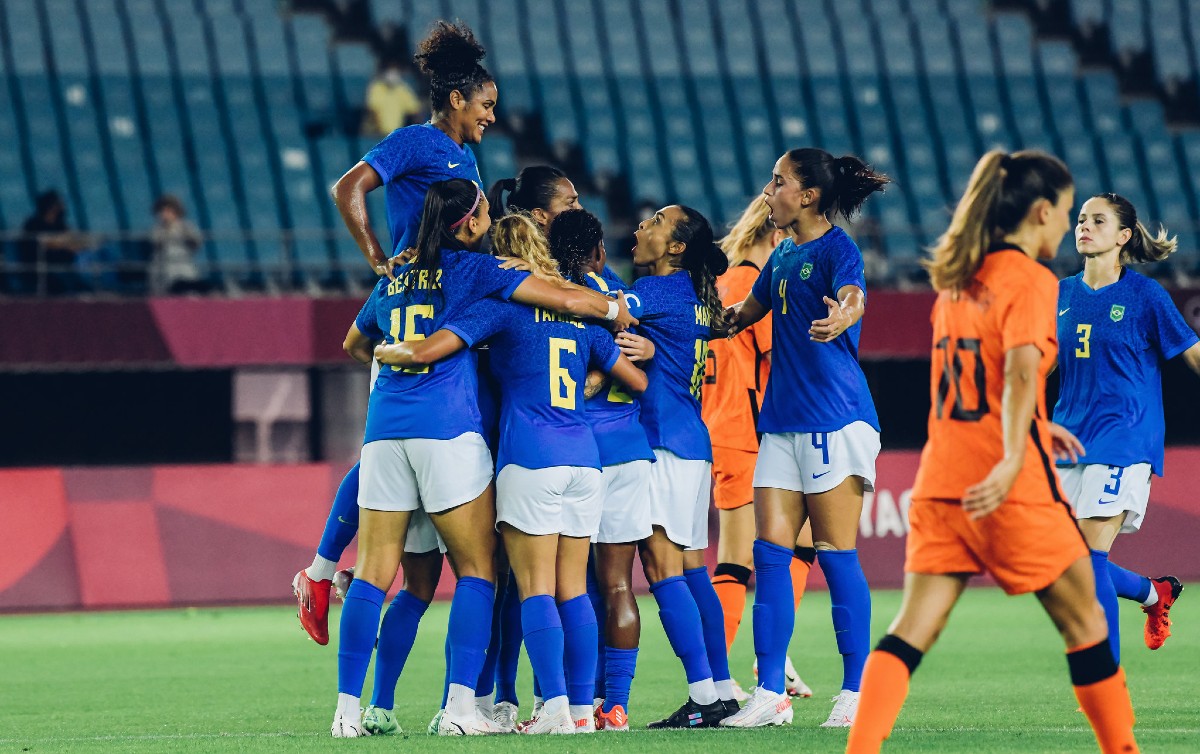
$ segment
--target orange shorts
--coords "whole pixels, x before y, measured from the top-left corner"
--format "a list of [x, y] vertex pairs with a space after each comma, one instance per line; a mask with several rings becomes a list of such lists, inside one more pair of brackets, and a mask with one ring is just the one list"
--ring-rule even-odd
[[971, 521], [958, 503], [922, 499], [913, 501], [909, 510], [910, 530], [907, 538], [905, 572], [922, 574], [989, 573], [1009, 595], [1039, 591], [1052, 584], [1071, 565], [1090, 553], [1068, 506], [1052, 501], [1033, 503], [1007, 500], [988, 516]]
[[718, 509], [727, 510], [739, 508], [753, 502], [753, 477], [757, 456], [757, 452], [714, 446], [712, 471], [714, 480], [713, 493], [715, 505]]

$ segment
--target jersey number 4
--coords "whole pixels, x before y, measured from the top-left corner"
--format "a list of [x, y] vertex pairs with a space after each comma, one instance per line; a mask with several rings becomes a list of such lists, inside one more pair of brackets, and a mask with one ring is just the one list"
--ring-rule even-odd
[[[941, 375], [939, 379], [935, 404], [936, 418], [942, 420], [952, 384], [954, 392], [954, 399], [949, 418], [959, 421], [977, 422], [989, 412], [987, 399], [985, 366], [981, 358], [980, 340], [976, 338], [956, 338], [952, 348], [949, 336], [939, 339], [935, 347], [941, 354]], [[965, 386], [975, 393], [977, 406], [973, 409], [969, 409], [965, 406], [964, 395], [964, 377], [974, 384]], [[974, 366], [973, 375], [964, 375], [962, 353], [972, 354]]]

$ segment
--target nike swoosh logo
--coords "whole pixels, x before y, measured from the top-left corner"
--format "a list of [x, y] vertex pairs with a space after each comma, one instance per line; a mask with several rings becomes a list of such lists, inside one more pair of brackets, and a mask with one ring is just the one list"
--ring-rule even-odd
[[830, 473], [830, 471], [826, 471], [819, 474], [814, 474], [812, 475], [813, 479], [816, 479], [821, 477], [829, 473]]
[[1068, 312], [1070, 307], [1066, 308], [1068, 309], [1064, 309], [1058, 312], [1058, 315], [1061, 316]]
[[355, 522], [348, 521], [339, 515], [338, 518], [337, 516], [339, 522], [344, 524], [353, 525], [354, 523]]
[[460, 163], [448, 163], [448, 168], [452, 169], [457, 167], [462, 164]]
[[1098, 501], [1099, 506], [1100, 505], [1104, 505], [1111, 504], [1117, 502], [1116, 500], [1111, 500], [1113, 501]]

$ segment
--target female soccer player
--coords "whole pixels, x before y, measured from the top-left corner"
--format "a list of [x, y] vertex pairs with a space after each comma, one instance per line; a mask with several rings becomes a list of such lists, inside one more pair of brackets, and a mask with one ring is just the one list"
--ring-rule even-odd
[[832, 213], [850, 218], [870, 195], [890, 182], [852, 155], [836, 158], [823, 150], [803, 147], [781, 155], [763, 193], [773, 223], [789, 235], [775, 251], [737, 314], [737, 331], [753, 325], [770, 310], [773, 316], [773, 365], [758, 426], [763, 435], [754, 474], [756, 531], [753, 554], [757, 583], [753, 616], [760, 685], [739, 715], [721, 724], [736, 728], [791, 723], [792, 709], [785, 693], [785, 657], [795, 620], [790, 566], [801, 527], [810, 518], [818, 560], [828, 581], [837, 646], [843, 658], [843, 686], [823, 727], [846, 727], [854, 720], [862, 668], [869, 650], [871, 599], [855, 546], [864, 491], [873, 489], [879, 442], [879, 422], [857, 355], [865, 298], [862, 253], [846, 233], [829, 221]]
[[[497, 519], [522, 596], [521, 611], [527, 650], [546, 699], [540, 713], [520, 730], [526, 733], [593, 732], [591, 703], [596, 663], [596, 617], [586, 593], [586, 570], [590, 539], [599, 530], [603, 487], [598, 449], [584, 414], [583, 389], [588, 366], [610, 371], [633, 393], [640, 393], [647, 385], [646, 376], [619, 352], [607, 330], [539, 309], [481, 300], [460, 316], [448, 318], [443, 330], [426, 340], [378, 349], [381, 362], [410, 368], [427, 365], [485, 339], [490, 344], [492, 367], [502, 384], [502, 426], [497, 467]], [[499, 220], [493, 242], [496, 252], [538, 262], [550, 260], [544, 237], [532, 220], [518, 214]], [[538, 249], [534, 253], [522, 252], [522, 247]]]
[[[651, 535], [650, 511], [645, 504], [654, 455], [640, 421], [640, 406], [625, 386], [618, 382], [593, 383], [589, 373], [585, 414], [596, 438], [602, 466], [603, 506], [594, 550], [597, 599], [592, 600], [597, 616], [604, 621], [595, 698], [603, 700], [595, 715], [597, 727], [607, 731], [628, 731], [629, 693], [636, 666], [641, 626], [639, 612], [633, 590], [632, 570], [638, 542]], [[601, 224], [593, 214], [581, 209], [563, 211], [550, 223], [550, 250], [565, 278], [608, 294], [628, 288], [607, 266]], [[633, 361], [643, 363], [654, 357], [653, 342], [625, 330], [616, 337], [623, 353]], [[640, 316], [641, 310], [635, 306], [633, 313]]]
[[907, 574], [901, 611], [868, 660], [858, 714], [849, 736], [847, 752], [877, 752], [890, 732], [906, 697], [911, 674], [938, 636], [970, 576], [986, 570], [1010, 594], [1035, 592], [1068, 646], [1067, 660], [1076, 695], [1104, 752], [1134, 752], [1133, 715], [1123, 673], [1108, 647], [1105, 619], [1096, 597], [1089, 552], [1061, 492], [1049, 453], [1076, 452], [1078, 440], [1045, 420], [1045, 378], [1055, 365], [1055, 277], [1036, 260], [1052, 258], [1070, 225], [1074, 191], [1072, 178], [1064, 163], [1044, 153], [991, 151], [979, 160], [947, 230], [934, 246], [927, 267], [938, 297], [934, 306], [929, 431], [913, 491], [905, 569]]
[[[363, 512], [356, 577], [346, 596], [339, 656], [339, 703], [333, 727], [335, 737], [362, 735], [358, 698], [376, 636], [382, 598], [394, 578], [412, 510], [428, 512], [455, 565], [459, 577], [448, 627], [449, 685], [446, 709], [439, 722], [440, 733], [466, 735], [499, 732], [499, 726], [476, 712], [474, 692], [491, 632], [478, 626], [490, 626], [494, 597], [494, 538], [478, 536], [494, 524], [491, 455], [483, 439], [473, 360], [466, 353], [436, 369], [382, 369], [368, 409], [358, 503]], [[520, 271], [502, 269], [492, 256], [476, 253], [490, 225], [487, 202], [477, 184], [460, 178], [433, 183], [426, 197], [415, 260], [402, 268], [396, 279], [381, 279], [357, 328], [364, 339], [399, 341], [426, 338], [445, 318], [459, 315], [469, 304], [491, 295], [574, 315], [613, 320], [618, 328], [631, 321], [626, 305], [577, 286], [551, 283]]]
[[684, 665], [690, 697], [675, 713], [648, 726], [652, 728], [711, 727], [737, 707], [729, 680], [720, 606], [703, 564], [703, 551], [707, 546], [707, 514], [711, 484], [711, 441], [700, 415], [699, 401], [709, 337], [727, 330], [714, 279], [727, 269], [727, 258], [713, 242], [712, 228], [701, 214], [686, 206], [670, 205], [640, 223], [635, 233], [634, 264], [648, 267], [651, 274], [638, 280], [632, 289], [642, 304], [641, 332], [655, 344], [655, 354], [646, 367], [651, 385], [641, 399], [641, 421], [656, 459], [651, 471], [649, 493], [652, 534], [638, 545], [642, 563], [668, 639]]
[[1118, 533], [1138, 531], [1145, 516], [1152, 473], [1162, 475], [1164, 423], [1161, 390], [1161, 362], [1181, 355], [1192, 370], [1200, 373], [1200, 342], [1161, 285], [1127, 267], [1134, 264], [1164, 260], [1177, 246], [1163, 231], [1153, 237], [1137, 219], [1136, 210], [1126, 198], [1110, 193], [1091, 197], [1080, 210], [1075, 230], [1077, 252], [1084, 257], [1084, 271], [1059, 282], [1057, 332], [1060, 345], [1058, 364], [1062, 379], [1054, 420], [1077, 436], [1085, 449], [1084, 456], [1059, 468], [1063, 486], [1091, 552], [1095, 569], [1097, 594], [1108, 619], [1109, 640], [1118, 664], [1120, 660], [1118, 596], [1140, 601], [1146, 614], [1145, 643], [1152, 649], [1159, 648], [1170, 634], [1169, 611], [1183, 587], [1173, 575], [1152, 579], [1131, 572], [1109, 561], [1109, 552]]
[[[487, 196], [497, 218], [503, 213], [526, 212], [546, 234], [551, 223], [561, 212], [581, 209], [578, 192], [562, 170], [551, 166], [538, 165], [523, 168], [517, 177], [500, 180], [494, 183]], [[503, 199], [507, 191], [509, 197]]]
[[[744, 613], [748, 581], [753, 571], [752, 549], [754, 537], [753, 494], [753, 471], [759, 445], [756, 425], [769, 373], [771, 342], [771, 319], [769, 315], [729, 340], [711, 340], [702, 393], [702, 417], [709, 428], [713, 446], [713, 499], [719, 513], [718, 563], [712, 581], [722, 607], [727, 652], [732, 646]], [[774, 250], [786, 235], [769, 218], [770, 210], [761, 195], [753, 200], [720, 244], [729, 260], [730, 269], [717, 279], [717, 288], [724, 306], [732, 306], [743, 301]], [[807, 576], [815, 558], [810, 526], [807, 521], [796, 544], [790, 570], [796, 608], [805, 592]], [[785, 687], [788, 695], [808, 697], [813, 694], [796, 672], [789, 656], [785, 664]], [[749, 696], [733, 681], [735, 697], [742, 702]]]
[[[426, 191], [433, 182], [458, 177], [482, 184], [470, 144], [479, 143], [486, 127], [493, 122], [498, 90], [491, 75], [480, 63], [486, 53], [467, 26], [439, 21], [420, 45], [414, 60], [429, 80], [432, 120], [428, 123], [401, 128], [386, 137], [335, 183], [331, 193], [345, 224], [372, 268], [381, 276], [391, 276], [390, 256], [414, 244]], [[359, 464], [354, 465], [340, 484], [312, 565], [298, 573], [293, 581], [301, 625], [318, 644], [328, 644], [328, 608], [336, 564], [358, 530]], [[392, 240], [391, 254], [384, 251], [374, 233], [367, 210], [366, 193], [385, 186], [387, 218]], [[430, 562], [425, 570], [441, 570], [440, 558]]]

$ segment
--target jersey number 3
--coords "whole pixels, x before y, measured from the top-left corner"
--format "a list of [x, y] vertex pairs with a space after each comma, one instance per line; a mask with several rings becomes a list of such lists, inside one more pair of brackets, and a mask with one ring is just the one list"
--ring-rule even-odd
[[570, 410], [576, 410], [576, 381], [572, 379], [567, 368], [562, 365], [561, 357], [564, 352], [572, 354], [577, 354], [577, 345], [574, 340], [550, 337], [549, 342], [549, 375], [550, 403], [552, 407]]
[[[936, 349], [941, 352], [942, 370], [938, 385], [935, 406], [937, 419], [942, 420], [951, 385], [954, 389], [954, 402], [950, 414], [950, 418], [958, 421], [979, 422], [989, 411], [987, 399], [985, 366], [981, 358], [980, 340], [976, 338], [957, 338], [952, 348], [948, 336], [940, 339], [936, 345]], [[963, 376], [971, 379], [972, 375], [964, 375], [962, 355], [964, 352], [972, 354], [974, 360], [973, 379], [973, 389], [977, 398], [977, 406], [973, 409], [965, 408]]]
[[1079, 346], [1075, 349], [1074, 353], [1077, 358], [1090, 358], [1090, 336], [1092, 328], [1092, 324], [1081, 324], [1077, 324], [1077, 330]]

